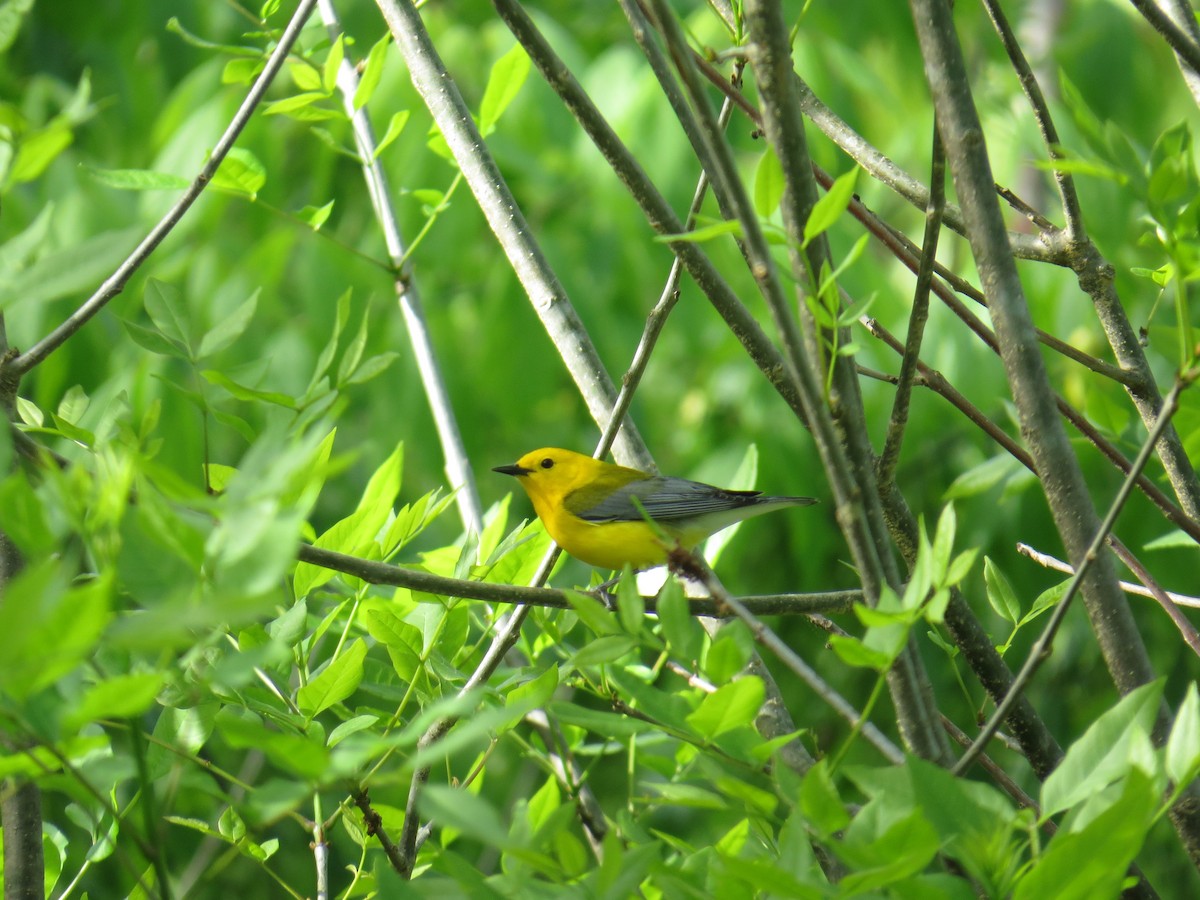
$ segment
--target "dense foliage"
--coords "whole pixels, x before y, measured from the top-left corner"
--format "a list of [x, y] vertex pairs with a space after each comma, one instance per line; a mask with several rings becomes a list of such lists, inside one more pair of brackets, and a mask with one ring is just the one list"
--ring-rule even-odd
[[[949, 31], [944, 0], [850, 4], [784, 2], [440, 3], [319, 4], [301, 31], [294, 4], [6, 0], [0, 9], [0, 392], [11, 427], [0, 428], [0, 768], [6, 896], [139, 896], [1021, 897], [1192, 896], [1200, 889], [1200, 705], [1194, 605], [1198, 570], [1200, 414], [1192, 295], [1200, 266], [1200, 194], [1190, 129], [1200, 92], [1196, 21], [1152, 29], [1154, 3], [956, 2]], [[510, 480], [489, 471], [540, 445], [593, 450], [623, 382], [633, 399], [617, 460], [723, 485], [821, 497], [821, 505], [752, 520], [708, 546], [716, 601], [693, 603], [672, 577], [656, 596], [626, 577], [610, 596], [583, 591], [606, 575], [564, 558], [534, 594], [550, 542]], [[1040, 663], [978, 762], [955, 765], [1029, 659]], [[636, 378], [624, 378], [657, 305], [663, 329]], [[1090, 562], [1081, 593], [1046, 557]], [[1106, 549], [1085, 553], [1110, 507], [1118, 512]], [[1157, 597], [1122, 595], [1118, 574]], [[688, 218], [702, 170], [713, 182]]]

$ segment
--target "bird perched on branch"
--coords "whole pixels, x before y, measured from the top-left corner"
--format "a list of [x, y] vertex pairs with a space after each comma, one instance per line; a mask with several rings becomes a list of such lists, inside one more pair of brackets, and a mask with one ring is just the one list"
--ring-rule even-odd
[[585, 563], [604, 569], [621, 569], [625, 565], [640, 569], [662, 564], [676, 544], [689, 551], [712, 534], [742, 520], [781, 508], [814, 504], [815, 498], [765, 495], [757, 491], [729, 490], [680, 478], [660, 476], [609, 463], [568, 450], [546, 447], [523, 455], [515, 464], [496, 467], [493, 471], [516, 477], [530, 498], [549, 535], [565, 551]]

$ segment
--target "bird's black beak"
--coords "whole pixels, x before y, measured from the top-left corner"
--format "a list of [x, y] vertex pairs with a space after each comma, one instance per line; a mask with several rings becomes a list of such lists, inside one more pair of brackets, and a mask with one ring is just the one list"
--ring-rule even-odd
[[499, 473], [517, 477], [528, 474], [532, 471], [517, 464], [493, 467], [492, 471]]

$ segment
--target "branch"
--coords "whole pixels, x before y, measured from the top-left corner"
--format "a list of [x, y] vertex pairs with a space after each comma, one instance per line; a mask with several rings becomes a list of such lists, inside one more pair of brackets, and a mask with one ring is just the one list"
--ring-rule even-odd
[[1132, 4], [1138, 11], [1159, 33], [1177, 56], [1180, 66], [1190, 70], [1193, 76], [1200, 77], [1200, 44], [1180, 26], [1152, 0], [1131, 0]]
[[[675, 256], [659, 299], [648, 315], [646, 325], [629, 367], [622, 379], [620, 392], [594, 454], [595, 458], [603, 458], [610, 448], [622, 421], [632, 402], [634, 393], [641, 381], [653, 350], [671, 312], [679, 300], [679, 282], [682, 272], [682, 265], [679, 258]], [[702, 170], [682, 227], [687, 231], [692, 230], [697, 215], [708, 193], [709, 183], [707, 174]], [[719, 116], [722, 128], [726, 126], [731, 115], [733, 104], [727, 100]], [[740, 78], [740, 69], [734, 78]]]
[[[541, 587], [529, 587], [456, 579], [300, 544], [297, 555], [298, 560], [353, 576], [372, 584], [405, 587], [418, 592], [507, 604], [517, 604], [549, 608], [571, 609], [567, 591]], [[854, 603], [862, 601], [862, 591], [847, 590], [804, 594], [766, 594], [742, 598], [742, 603], [759, 615], [807, 615], [813, 613], [842, 613], [851, 611]], [[728, 619], [730, 612], [712, 598], [688, 598], [694, 615]], [[644, 597], [646, 612], [656, 612], [655, 597]]]
[[[1014, 69], [1033, 113], [1050, 159], [1054, 161], [1063, 158], [1060, 139], [1039, 84], [997, 0], [983, 0], [984, 6]], [[1066, 238], [1069, 245], [1088, 240], [1082, 216], [1082, 212], [1072, 173], [1056, 166], [1053, 173], [1064, 212]]]
[[[413, 353], [440, 440], [449, 484], [453, 491], [465, 530], [478, 534], [483, 530], [482, 508], [472, 471], [426, 321], [419, 291], [406, 260], [406, 251], [387, 176], [377, 158], [377, 143], [365, 105], [356, 109], [353, 101], [360, 82], [357, 70], [348, 53], [337, 70], [337, 86], [352, 128], [371, 202], [384, 237], [389, 257], [395, 270], [394, 288], [407, 328]], [[318, 0], [319, 13], [333, 40], [342, 31], [332, 0]]]

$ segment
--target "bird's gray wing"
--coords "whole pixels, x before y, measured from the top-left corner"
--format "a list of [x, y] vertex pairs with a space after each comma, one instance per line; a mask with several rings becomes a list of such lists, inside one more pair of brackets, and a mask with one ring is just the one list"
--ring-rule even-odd
[[733, 509], [754, 504], [761, 492], [724, 490], [706, 484], [673, 477], [655, 476], [622, 486], [601, 499], [591, 503], [589, 498], [569, 496], [564, 500], [569, 509], [580, 518], [593, 523], [643, 520], [643, 513], [638, 507], [639, 503], [651, 519], [664, 522]]

